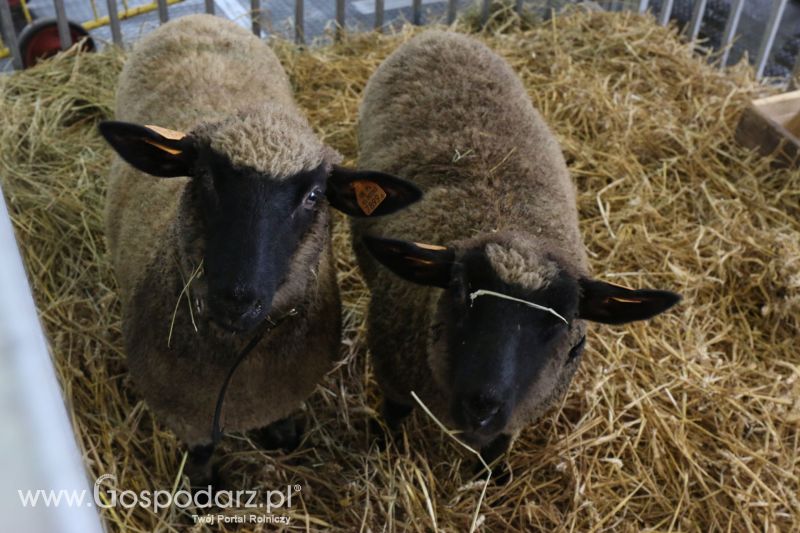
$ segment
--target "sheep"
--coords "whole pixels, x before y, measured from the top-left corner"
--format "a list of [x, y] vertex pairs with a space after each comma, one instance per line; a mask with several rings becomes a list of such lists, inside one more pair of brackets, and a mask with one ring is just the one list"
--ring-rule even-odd
[[650, 318], [672, 307], [681, 297], [669, 291], [627, 289], [591, 278], [579, 227], [575, 192], [559, 145], [509, 64], [481, 43], [463, 35], [429, 30], [396, 49], [368, 80], [359, 111], [359, 165], [404, 177], [423, 189], [423, 199], [407, 210], [387, 219], [351, 220], [354, 250], [371, 293], [367, 319], [367, 339], [377, 380], [383, 395], [382, 416], [393, 431], [415, 406], [412, 390], [439, 420], [458, 430], [463, 441], [479, 450], [487, 465], [505, 453], [523, 428], [531, 424], [564, 395], [579, 364], [584, 346], [587, 321], [615, 324]]
[[306, 399], [335, 362], [340, 342], [341, 311], [330, 234], [332, 224], [328, 204], [352, 216], [382, 216], [418, 200], [420, 192], [414, 185], [382, 173], [350, 170], [337, 165], [342, 156], [319, 140], [294, 102], [288, 78], [276, 56], [265, 43], [230, 21], [206, 15], [182, 17], [159, 28], [140, 41], [122, 69], [116, 99], [116, 120], [101, 123], [99, 129], [118, 155], [111, 165], [106, 211], [106, 235], [121, 300], [124, 348], [133, 382], [154, 413], [188, 446], [191, 455], [187, 471], [193, 481], [206, 481], [211, 474], [212, 426], [218, 394], [234, 360], [259, 326], [296, 310], [296, 315], [266, 334], [233, 376], [221, 416], [226, 431], [251, 431], [268, 447], [293, 447], [299, 438], [290, 415]]

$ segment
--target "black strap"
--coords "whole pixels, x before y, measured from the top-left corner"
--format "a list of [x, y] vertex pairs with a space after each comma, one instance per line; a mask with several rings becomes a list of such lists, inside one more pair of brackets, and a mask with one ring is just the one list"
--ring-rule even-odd
[[212, 437], [212, 448], [217, 445], [222, 436], [222, 432], [220, 428], [219, 421], [227, 389], [233, 374], [244, 359], [255, 347], [262, 339], [266, 334], [279, 326], [287, 319], [298, 314], [295, 308], [290, 311], [275, 321], [267, 317], [264, 322], [237, 357], [227, 374], [219, 392], [214, 413], [211, 437]]

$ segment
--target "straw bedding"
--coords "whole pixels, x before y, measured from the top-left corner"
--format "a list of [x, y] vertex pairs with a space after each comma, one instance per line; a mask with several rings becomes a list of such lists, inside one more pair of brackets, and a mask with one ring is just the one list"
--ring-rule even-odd
[[[796, 343], [800, 329], [800, 171], [778, 169], [732, 142], [732, 131], [747, 100], [762, 92], [745, 64], [720, 74], [673, 33], [638, 15], [573, 13], [521, 31], [504, 22], [480, 37], [510, 61], [560, 138], [578, 189], [582, 227], [596, 273], [611, 282], [676, 289], [686, 297], [680, 307], [647, 324], [593, 328], [581, 368], [565, 401], [540, 423], [524, 432], [508, 458], [515, 474], [506, 486], [490, 485], [481, 503], [482, 476], [472, 476], [473, 458], [418, 411], [405, 427], [405, 446], [379, 451], [368, 434], [367, 422], [377, 409], [378, 397], [365, 351], [363, 321], [367, 294], [352, 259], [346, 227], [340, 220], [334, 236], [347, 319], [340, 362], [303, 409], [307, 428], [305, 443], [293, 455], [260, 452], [244, 436], [228, 435], [223, 470], [228, 487], [267, 491], [295, 483], [303, 486], [288, 514], [297, 529], [356, 531], [467, 531], [475, 518], [478, 530], [662, 531], [785, 531], [799, 527], [800, 363]], [[119, 490], [186, 488], [180, 474], [182, 450], [173, 435], [159, 425], [131, 388], [121, 348], [119, 307], [104, 244], [100, 215], [110, 151], [96, 135], [95, 122], [110, 115], [115, 80], [125, 57], [116, 51], [93, 55], [66, 54], [35, 69], [0, 79], [0, 175], [74, 424], [92, 478], [108, 472], [117, 475]], [[297, 99], [326, 140], [354, 161], [356, 112], [361, 88], [382, 59], [416, 30], [405, 29], [393, 36], [349, 35], [339, 44], [302, 50], [282, 41], [274, 44], [297, 89]], [[192, 525], [191, 510], [113, 509], [102, 511], [112, 531], [200, 531], [207, 526]]]

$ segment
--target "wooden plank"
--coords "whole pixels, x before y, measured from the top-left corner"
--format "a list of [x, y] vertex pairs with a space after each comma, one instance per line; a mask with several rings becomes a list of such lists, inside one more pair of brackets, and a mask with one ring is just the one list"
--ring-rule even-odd
[[759, 99], [752, 101], [753, 105], [763, 114], [769, 118], [779, 123], [784, 123], [794, 116], [800, 109], [800, 91], [797, 90]]
[[755, 149], [763, 156], [775, 156], [775, 165], [796, 167], [800, 161], [800, 140], [786, 128], [800, 110], [800, 90], [754, 101], [747, 107], [738, 124], [735, 136], [737, 142], [748, 148]]

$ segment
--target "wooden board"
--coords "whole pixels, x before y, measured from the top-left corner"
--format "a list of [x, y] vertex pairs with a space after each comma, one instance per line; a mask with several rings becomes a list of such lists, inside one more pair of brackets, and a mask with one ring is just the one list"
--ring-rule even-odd
[[800, 90], [798, 90], [753, 101], [743, 114], [736, 131], [736, 140], [746, 147], [756, 149], [764, 156], [775, 155], [777, 163], [790, 166], [797, 166], [800, 162], [800, 139], [788, 129], [797, 119], [800, 108]]

